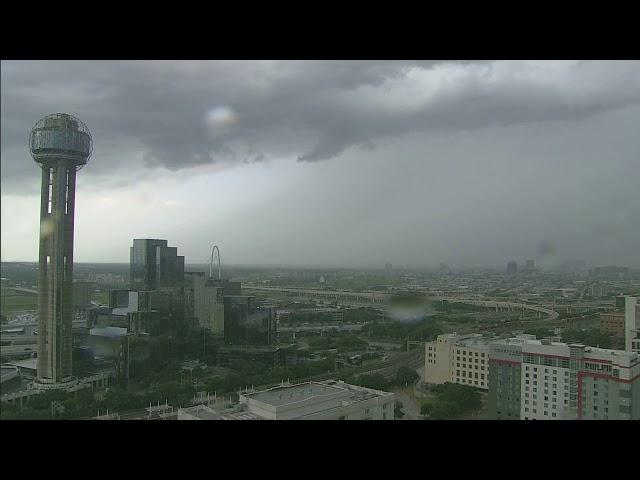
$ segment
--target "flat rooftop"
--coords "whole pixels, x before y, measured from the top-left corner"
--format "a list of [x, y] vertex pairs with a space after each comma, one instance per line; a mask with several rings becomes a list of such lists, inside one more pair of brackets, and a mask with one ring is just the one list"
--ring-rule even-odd
[[292, 385], [284, 385], [273, 387], [267, 390], [257, 392], [243, 393], [246, 398], [262, 402], [276, 407], [289, 404], [307, 401], [312, 399], [323, 400], [329, 400], [342, 399], [345, 401], [356, 402], [378, 397], [394, 396], [393, 393], [381, 391], [353, 385], [340, 381], [329, 380], [321, 382], [309, 382]]
[[182, 409], [183, 412], [189, 415], [196, 417], [201, 420], [263, 420], [260, 416], [248, 411], [223, 411], [219, 412], [205, 405], [201, 405], [199, 406]]
[[246, 397], [275, 406], [285, 405], [291, 403], [320, 397], [329, 398], [348, 395], [348, 389], [313, 382], [288, 386], [282, 386], [274, 387], [268, 390], [252, 393], [245, 394]]

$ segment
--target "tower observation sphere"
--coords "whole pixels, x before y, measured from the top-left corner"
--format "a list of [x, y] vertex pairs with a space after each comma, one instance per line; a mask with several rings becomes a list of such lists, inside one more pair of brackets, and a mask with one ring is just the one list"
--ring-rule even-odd
[[55, 113], [47, 116], [37, 121], [31, 131], [29, 138], [29, 146], [31, 154], [34, 160], [41, 165], [46, 161], [62, 161], [74, 164], [77, 171], [87, 163], [92, 153], [93, 144], [91, 135], [86, 125], [74, 116], [63, 113]]
[[29, 134], [29, 149], [33, 159], [41, 166], [41, 198], [38, 285], [38, 338], [37, 373], [34, 385], [38, 388], [65, 388], [73, 384], [72, 369], [73, 265], [74, 220], [76, 177], [76, 172], [87, 163], [92, 153], [92, 138], [86, 125], [74, 116], [63, 113], [55, 113], [38, 120]]

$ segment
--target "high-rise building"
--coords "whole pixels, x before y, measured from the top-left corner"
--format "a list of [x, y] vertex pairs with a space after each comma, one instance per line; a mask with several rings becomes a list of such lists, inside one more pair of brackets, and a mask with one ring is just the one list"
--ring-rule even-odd
[[162, 288], [181, 286], [184, 280], [184, 256], [177, 256], [177, 247], [168, 247], [168, 240], [152, 239], [133, 239], [133, 245], [130, 249], [130, 285], [132, 289], [145, 290], [158, 290]]
[[222, 288], [224, 296], [231, 295], [241, 295], [241, 282], [235, 281], [231, 281], [227, 279], [218, 279], [209, 277], [206, 281], [207, 285], [214, 287]]
[[224, 288], [220, 286], [220, 280], [206, 279], [203, 272], [188, 272], [184, 274], [187, 280], [189, 300], [193, 305], [193, 315], [197, 320], [200, 326], [207, 329], [214, 335], [223, 335], [225, 328], [225, 317]]
[[92, 139], [88, 129], [80, 120], [68, 114], [58, 113], [41, 118], [34, 126], [29, 137], [29, 148], [34, 159], [41, 167], [41, 193], [38, 292], [38, 346], [36, 386], [42, 388], [64, 388], [72, 382], [72, 336], [73, 296], [73, 249], [76, 172], [86, 164], [92, 153]]
[[[633, 420], [640, 419], [640, 357], [638, 353], [591, 347], [579, 344], [568, 344], [547, 339], [537, 340], [522, 336], [512, 339], [498, 341], [491, 345], [490, 367], [489, 418], [496, 419], [513, 418], [519, 402], [519, 419], [530, 420], [574, 420], [586, 419], [595, 420], [604, 419]], [[515, 385], [519, 376], [520, 388]]]
[[535, 339], [535, 335], [522, 335], [516, 338], [507, 339], [495, 342], [490, 345], [489, 362], [488, 418], [498, 420], [515, 420], [520, 419], [521, 403], [521, 383], [522, 345], [525, 339]]
[[507, 273], [510, 274], [516, 274], [518, 270], [518, 267], [517, 262], [513, 261], [509, 261], [507, 265]]

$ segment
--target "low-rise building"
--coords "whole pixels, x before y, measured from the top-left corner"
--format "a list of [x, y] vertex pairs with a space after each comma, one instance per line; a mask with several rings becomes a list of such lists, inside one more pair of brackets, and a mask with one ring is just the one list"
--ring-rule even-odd
[[232, 367], [239, 361], [246, 361], [257, 362], [272, 368], [278, 367], [286, 365], [287, 351], [287, 346], [280, 346], [239, 345], [235, 346], [219, 347], [216, 352], [217, 361], [218, 365], [227, 368]]
[[203, 420], [238, 420], [251, 419], [274, 420], [394, 420], [395, 394], [348, 384], [341, 381], [328, 380], [321, 382], [308, 382], [297, 384], [284, 384], [265, 390], [240, 393], [238, 405], [221, 410], [202, 405], [186, 409], [179, 409], [178, 419]]
[[624, 337], [625, 327], [625, 316], [623, 312], [604, 312], [600, 313], [599, 324], [599, 331], [602, 333], [615, 335], [619, 337]]

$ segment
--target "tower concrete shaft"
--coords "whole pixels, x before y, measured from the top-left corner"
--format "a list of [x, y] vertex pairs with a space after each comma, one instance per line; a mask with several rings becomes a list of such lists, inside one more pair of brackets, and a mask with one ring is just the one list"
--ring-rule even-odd
[[75, 186], [76, 184], [76, 165], [73, 161], [54, 157], [42, 159], [42, 170], [39, 260], [38, 295], [38, 336], [37, 381], [43, 384], [56, 384], [70, 381], [72, 372], [73, 260]]

